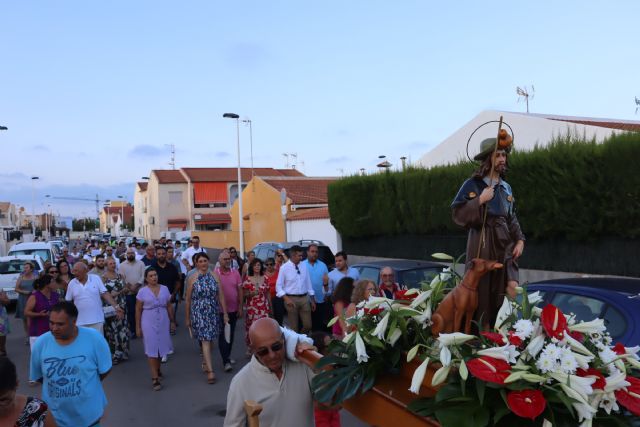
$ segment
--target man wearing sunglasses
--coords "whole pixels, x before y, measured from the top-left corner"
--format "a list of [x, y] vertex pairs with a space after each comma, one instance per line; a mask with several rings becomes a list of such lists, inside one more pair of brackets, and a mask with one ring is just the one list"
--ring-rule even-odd
[[[276, 295], [284, 299], [285, 307], [287, 312], [288, 326], [297, 332], [308, 333], [312, 328], [311, 314], [316, 308], [315, 301], [313, 300], [314, 292], [308, 271], [305, 265], [300, 262], [302, 259], [302, 247], [295, 245], [289, 249], [290, 259], [285, 264], [281, 266], [276, 284]], [[302, 329], [298, 328], [300, 320], [302, 323]]]
[[250, 345], [253, 355], [251, 361], [241, 369], [231, 382], [227, 398], [227, 410], [224, 422], [224, 427], [244, 427], [248, 424], [244, 404], [245, 400], [255, 400], [264, 406], [259, 418], [260, 425], [284, 427], [310, 427], [314, 426], [313, 403], [310, 387], [314, 372], [303, 363], [297, 362], [295, 356], [308, 349], [313, 349], [312, 342], [308, 337], [281, 328], [274, 319], [262, 318], [253, 323], [249, 330]]

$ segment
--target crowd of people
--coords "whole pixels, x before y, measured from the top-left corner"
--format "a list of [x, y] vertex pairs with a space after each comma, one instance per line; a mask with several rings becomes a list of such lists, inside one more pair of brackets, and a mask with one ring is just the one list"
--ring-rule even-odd
[[[243, 411], [238, 410], [238, 402], [251, 398], [260, 387], [271, 387], [268, 377], [273, 374], [280, 381], [284, 369], [292, 373], [287, 378], [293, 394], [286, 403], [275, 389], [265, 404], [304, 404], [294, 411], [303, 417], [290, 425], [313, 425], [313, 405], [308, 385], [313, 373], [296, 362], [296, 352], [315, 344], [321, 350], [331, 338], [341, 339], [350, 331], [346, 319], [355, 312], [357, 304], [371, 295], [387, 295], [400, 287], [395, 283], [377, 283], [359, 279], [357, 270], [348, 266], [346, 252], [336, 253], [336, 268], [332, 270], [318, 258], [318, 246], [311, 244], [304, 258], [302, 247], [294, 246], [287, 251], [278, 250], [274, 257], [263, 260], [250, 251], [245, 261], [234, 248], [222, 249], [214, 263], [200, 244], [199, 238], [194, 235], [185, 249], [164, 238], [147, 245], [134, 241], [127, 247], [124, 243], [86, 242], [83, 248], [66, 249], [57, 264], [47, 263], [40, 272], [28, 261], [16, 285], [19, 297], [15, 316], [23, 321], [26, 342], [31, 348], [30, 381], [43, 383], [42, 400], [14, 395], [18, 406], [29, 401], [29, 414], [20, 414], [21, 425], [98, 425], [106, 404], [101, 382], [113, 367], [130, 359], [130, 340], [141, 339], [149, 366], [152, 390], [162, 390], [162, 365], [174, 351], [172, 336], [184, 318], [184, 329], [200, 347], [202, 370], [209, 385], [216, 382], [212, 353], [217, 342], [224, 372], [233, 372], [236, 361], [231, 358], [236, 326], [239, 319], [244, 319], [244, 340], [249, 361], [233, 380], [229, 393], [226, 426], [244, 425]], [[2, 353], [0, 362], [3, 378], [0, 388], [15, 395], [15, 366]], [[315, 408], [316, 425], [339, 426], [339, 414], [332, 408]], [[282, 425], [277, 411], [267, 411], [261, 416]], [[17, 416], [3, 410], [0, 403], [0, 418]], [[252, 386], [247, 385], [254, 379], [264, 377], [265, 382]], [[335, 315], [339, 318], [330, 329], [327, 325]], [[184, 304], [182, 319], [178, 315], [181, 300]], [[287, 348], [286, 337], [293, 343]]]

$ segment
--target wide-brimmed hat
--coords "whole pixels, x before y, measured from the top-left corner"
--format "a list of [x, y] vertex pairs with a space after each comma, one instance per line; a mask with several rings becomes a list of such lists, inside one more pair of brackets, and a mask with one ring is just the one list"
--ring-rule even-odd
[[[480, 152], [474, 158], [473, 160], [482, 161], [495, 150], [496, 142], [496, 138], [485, 138], [480, 144]], [[500, 140], [498, 145], [498, 149], [510, 153], [513, 141], [511, 136], [506, 130], [502, 129], [500, 131]]]

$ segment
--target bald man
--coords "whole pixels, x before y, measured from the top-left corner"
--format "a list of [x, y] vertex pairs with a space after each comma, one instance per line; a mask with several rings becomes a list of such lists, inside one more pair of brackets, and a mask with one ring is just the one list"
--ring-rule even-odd
[[287, 329], [282, 329], [275, 320], [270, 318], [261, 318], [253, 323], [249, 331], [250, 347], [253, 355], [249, 363], [241, 369], [231, 382], [227, 398], [227, 409], [224, 427], [246, 427], [247, 418], [244, 408], [244, 401], [252, 400], [262, 405], [263, 409], [259, 417], [260, 425], [284, 427], [312, 427], [314, 423], [313, 403], [310, 385], [314, 374], [312, 370], [304, 364], [297, 362], [296, 355], [307, 349], [313, 349], [311, 339]]
[[101, 278], [93, 274], [89, 274], [87, 265], [81, 262], [77, 262], [72, 269], [72, 273], [75, 277], [68, 283], [65, 299], [74, 303], [78, 310], [78, 316], [76, 320], [76, 325], [93, 328], [102, 333], [105, 315], [102, 306], [102, 300], [108, 303], [113, 309], [118, 318], [123, 318], [124, 313], [107, 290], [103, 283]]

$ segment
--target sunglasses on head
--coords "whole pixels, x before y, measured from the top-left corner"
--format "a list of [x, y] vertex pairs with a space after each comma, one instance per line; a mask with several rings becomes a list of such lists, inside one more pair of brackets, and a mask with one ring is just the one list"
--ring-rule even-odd
[[282, 350], [285, 344], [281, 341], [277, 341], [279, 342], [274, 343], [269, 347], [263, 347], [256, 350], [255, 353], [257, 356], [262, 357], [267, 356], [270, 351], [274, 353], [275, 353]]

